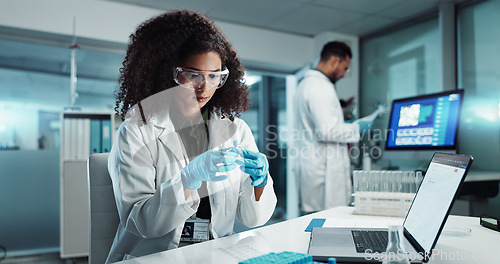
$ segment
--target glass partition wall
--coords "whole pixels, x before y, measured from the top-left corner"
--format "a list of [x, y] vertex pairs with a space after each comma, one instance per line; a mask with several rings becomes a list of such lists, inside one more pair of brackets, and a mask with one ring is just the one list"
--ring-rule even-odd
[[459, 9], [457, 13], [457, 80], [458, 86], [465, 89], [464, 103], [459, 136], [460, 152], [472, 154], [475, 158], [474, 167], [481, 170], [500, 171], [500, 112], [500, 50], [499, 46], [500, 40], [500, 0], [491, 0]]
[[113, 94], [117, 84], [119, 69], [124, 57], [123, 52], [119, 51], [112, 52], [82, 47], [74, 49], [74, 57], [76, 77], [76, 97], [74, 103], [71, 102], [71, 83], [70, 78], [72, 67], [71, 45], [49, 44], [17, 39], [0, 38], [0, 114], [0, 142], [2, 149], [18, 149], [25, 150], [48, 149], [55, 149], [59, 148], [57, 131], [58, 127], [59, 112], [66, 108], [79, 109], [83, 111], [113, 111], [114, 103]]
[[282, 221], [286, 208], [286, 143], [283, 137], [280, 137], [280, 131], [286, 130], [286, 74], [280, 74], [249, 70], [245, 77], [246, 81], [250, 88], [250, 95], [251, 101], [249, 110], [242, 114], [241, 118], [248, 124], [252, 131], [259, 149], [263, 153], [267, 155], [270, 167], [269, 170], [274, 182], [274, 189], [278, 199], [278, 202], [273, 221]]
[[[114, 91], [117, 86], [119, 68], [124, 57], [123, 50], [104, 49], [98, 46], [84, 45], [73, 49], [71, 39], [49, 36], [37, 38], [14, 36], [10, 34], [0, 36], [0, 168], [0, 211], [7, 213], [1, 215], [0, 235], [0, 245], [6, 248], [8, 257], [51, 252], [59, 252], [60, 223], [60, 169], [59, 150], [61, 145], [60, 138], [60, 115], [63, 110], [68, 108], [94, 112], [113, 112], [114, 102]], [[76, 72], [76, 92], [73, 104], [71, 98], [71, 71]]]
[[[473, 155], [475, 161], [470, 174], [479, 175], [498, 175], [500, 168], [500, 88], [500, 51], [498, 44], [500, 40], [500, 17], [500, 0], [490, 0], [486, 1], [462, 1], [455, 6], [456, 39], [452, 40], [456, 43], [456, 57], [447, 59], [456, 59], [456, 87], [444, 87], [439, 80], [441, 72], [441, 43], [438, 17], [421, 20], [375, 35], [361, 39], [361, 82], [360, 92], [361, 96], [360, 107], [361, 116], [369, 114], [374, 104], [380, 103], [390, 106], [391, 101], [398, 98], [432, 93], [459, 88], [464, 90], [464, 99], [459, 123], [458, 142], [458, 153]], [[498, 192], [498, 181], [475, 183], [464, 189], [462, 194], [468, 199], [470, 194], [470, 215], [488, 212], [495, 215], [499, 213], [500, 203]], [[383, 168], [396, 168], [402, 165], [417, 168], [422, 167], [422, 161], [403, 160], [399, 161], [384, 160], [384, 154], [374, 165]], [[385, 133], [374, 134], [369, 143], [373, 148], [384, 149]], [[385, 115], [375, 121], [374, 129], [382, 132], [386, 130], [389, 117]]]
[[[474, 168], [479, 170], [496, 171], [500, 168], [500, 163], [496, 162], [500, 157], [500, 148], [492, 146], [500, 146], [500, 89], [499, 72], [500, 51], [497, 46], [500, 39], [500, 20], [496, 14], [500, 11], [500, 0], [491, 0], [487, 1], [466, 1], [456, 7], [456, 65], [457, 87], [444, 87], [440, 81], [441, 53], [438, 15], [424, 20], [415, 21], [403, 27], [399, 27], [373, 36], [361, 38], [361, 58], [360, 117], [369, 114], [375, 105], [380, 103], [390, 107], [392, 100], [405, 97], [427, 94], [459, 88], [465, 91], [458, 137], [458, 152], [470, 154], [475, 157]], [[388, 116], [385, 115], [375, 121], [374, 128], [376, 132], [369, 143], [372, 147], [383, 149], [386, 136], [384, 132], [387, 128]], [[421, 165], [416, 161], [402, 160], [397, 162], [381, 161], [378, 166], [393, 166], [404, 165], [417, 166]]]
[[439, 62], [440, 54], [438, 20], [436, 15], [425, 20], [407, 27], [394, 30], [381, 35], [365, 39], [361, 43], [360, 116], [369, 115], [380, 103], [388, 108], [387, 112], [375, 120], [371, 137], [363, 139], [365, 146], [370, 146], [370, 153], [374, 153], [373, 157], [375, 161], [374, 165], [383, 168], [400, 166], [417, 167], [425, 165], [420, 161], [402, 159], [397, 161], [384, 159], [383, 150], [385, 143], [391, 103], [395, 99], [443, 91], [439, 79]]

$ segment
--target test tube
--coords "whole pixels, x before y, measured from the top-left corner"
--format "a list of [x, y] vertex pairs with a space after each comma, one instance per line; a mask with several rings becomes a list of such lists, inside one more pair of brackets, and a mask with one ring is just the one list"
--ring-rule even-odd
[[395, 191], [396, 193], [398, 189], [397, 178], [398, 174], [397, 171], [392, 171], [391, 174], [391, 192], [395, 193]]
[[381, 171], [380, 174], [381, 183], [382, 187], [382, 192], [389, 192], [388, 187], [388, 182], [387, 171]]
[[406, 183], [407, 185], [406, 176], [406, 171], [401, 171], [401, 175], [400, 173], [401, 179], [401, 185], [400, 192], [402, 193], [406, 193], [407, 188]]
[[376, 193], [377, 192], [381, 192], [382, 188], [382, 183], [380, 175], [380, 171], [376, 170], [378, 171], [374, 171], [375, 188]]
[[373, 171], [369, 171], [370, 185], [370, 191], [375, 192], [377, 191], [377, 183], [375, 173], [375, 171], [371, 170]]
[[410, 193], [416, 193], [416, 180], [415, 171], [409, 171], [409, 179]]
[[397, 193], [400, 192], [401, 179], [400, 175], [400, 171], [394, 171], [393, 182], [393, 192]]
[[406, 193], [411, 193], [413, 179], [411, 173], [411, 171], [406, 171]]
[[400, 183], [399, 171], [394, 171], [393, 174], [393, 192], [397, 193], [398, 191], [399, 193], [399, 181]]
[[363, 174], [363, 185], [364, 191], [370, 191], [370, 190], [369, 173], [367, 171], [363, 170], [361, 173]]
[[373, 190], [373, 179], [371, 177], [370, 171], [365, 171], [365, 176], [367, 180], [367, 191], [372, 192]]
[[386, 189], [387, 192], [392, 192], [392, 185], [391, 181], [392, 177], [392, 172], [390, 171], [385, 171], [385, 175]]
[[369, 192], [371, 191], [371, 187], [372, 183], [371, 185], [370, 172], [368, 171], [363, 171], [365, 182], [365, 190]]
[[386, 171], [385, 173], [386, 177], [385, 175], [386, 181], [386, 188], [387, 192], [392, 192], [392, 182], [391, 184], [392, 178], [392, 172], [390, 171]]
[[400, 193], [404, 193], [404, 182], [405, 184], [404, 177], [404, 173], [403, 171], [399, 171], [399, 177], [398, 181], [399, 185], [399, 191]]
[[358, 187], [360, 192], [362, 192], [366, 191], [365, 186], [365, 180], [364, 173], [363, 171], [359, 171], [358, 174]]
[[354, 193], [359, 192], [359, 171], [355, 170], [354, 172], [353, 170], [353, 188]]
[[422, 171], [417, 171], [416, 174], [416, 190], [417, 192], [423, 179], [423, 176]]
[[403, 171], [402, 174], [402, 188], [401, 192], [406, 193], [408, 193], [408, 171]]

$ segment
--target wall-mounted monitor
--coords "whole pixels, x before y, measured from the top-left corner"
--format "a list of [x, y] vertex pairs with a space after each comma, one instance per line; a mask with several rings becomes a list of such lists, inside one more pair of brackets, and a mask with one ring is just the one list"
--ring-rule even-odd
[[413, 97], [398, 99], [393, 101], [390, 116], [385, 148], [386, 152], [412, 151], [414, 156], [418, 156], [419, 152], [426, 152], [430, 155], [436, 151], [441, 151], [456, 152], [457, 146], [458, 125], [463, 97], [463, 90], [453, 90], [444, 92]]

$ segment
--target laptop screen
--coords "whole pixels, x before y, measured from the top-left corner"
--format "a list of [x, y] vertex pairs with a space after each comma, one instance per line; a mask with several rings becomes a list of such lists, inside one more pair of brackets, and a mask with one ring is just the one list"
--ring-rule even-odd
[[443, 154], [444, 153], [435, 153], [428, 168], [424, 178], [416, 195], [403, 225], [406, 229], [428, 254], [434, 245], [443, 226], [449, 210], [459, 187], [462, 181], [471, 157], [467, 156]]

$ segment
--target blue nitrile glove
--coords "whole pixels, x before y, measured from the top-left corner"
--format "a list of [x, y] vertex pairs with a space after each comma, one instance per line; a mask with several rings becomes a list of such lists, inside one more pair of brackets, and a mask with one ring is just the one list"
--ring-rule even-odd
[[221, 174], [221, 173], [233, 170], [238, 166], [235, 163], [237, 155], [236, 150], [230, 150], [236, 148], [227, 148], [220, 150], [211, 150], [207, 151], [193, 159], [181, 172], [181, 177], [184, 187], [191, 190], [195, 190], [201, 187], [202, 181], [220, 181], [224, 180], [229, 176]]
[[238, 153], [242, 156], [242, 159], [237, 159], [236, 164], [240, 165], [240, 169], [244, 172], [250, 175], [252, 181], [251, 185], [258, 188], [264, 187], [267, 183], [267, 177], [269, 168], [269, 164], [266, 156], [259, 152], [255, 152], [239, 147], [237, 149]]
[[370, 130], [373, 124], [373, 122], [367, 121], [359, 121], [358, 123], [360, 130], [360, 134], [364, 134], [369, 133]]
[[352, 123], [356, 121], [358, 119], [348, 119], [350, 120], [345, 120], [345, 123]]

